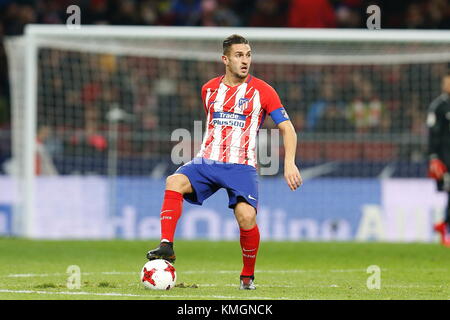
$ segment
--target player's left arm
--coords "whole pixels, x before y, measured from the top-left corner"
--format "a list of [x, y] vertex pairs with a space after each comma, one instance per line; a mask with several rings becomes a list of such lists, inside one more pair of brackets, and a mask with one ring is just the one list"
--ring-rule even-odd
[[263, 105], [282, 134], [285, 151], [284, 172], [284, 176], [289, 187], [293, 191], [302, 185], [302, 179], [300, 172], [295, 163], [295, 159], [297, 144], [297, 135], [286, 111], [282, 104], [278, 95], [274, 89], [270, 86], [267, 86], [265, 92]]
[[302, 185], [303, 181], [299, 170], [295, 163], [295, 159], [297, 144], [297, 135], [293, 126], [290, 120], [285, 120], [277, 125], [282, 134], [285, 151], [284, 168], [284, 176], [289, 187], [293, 191]]
[[428, 171], [428, 175], [436, 180], [442, 180], [445, 174], [448, 170], [445, 164], [440, 157], [442, 156], [440, 151], [442, 146], [442, 131], [444, 127], [445, 115], [442, 111], [444, 104], [435, 101], [430, 105], [430, 109], [427, 118], [427, 124], [429, 133], [428, 142], [429, 166]]

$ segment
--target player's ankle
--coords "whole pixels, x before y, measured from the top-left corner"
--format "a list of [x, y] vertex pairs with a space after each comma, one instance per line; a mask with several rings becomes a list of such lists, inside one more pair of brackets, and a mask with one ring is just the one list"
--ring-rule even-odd
[[168, 239], [162, 239], [160, 242], [160, 244], [168, 244], [169, 246], [173, 247], [173, 241], [169, 241]]

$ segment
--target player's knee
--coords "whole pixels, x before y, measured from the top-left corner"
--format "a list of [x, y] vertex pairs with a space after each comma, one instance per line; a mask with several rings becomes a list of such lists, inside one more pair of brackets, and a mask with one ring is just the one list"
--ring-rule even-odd
[[245, 229], [250, 229], [256, 225], [256, 213], [253, 207], [248, 206], [250, 207], [246, 207], [244, 209], [242, 204], [241, 203], [241, 208], [238, 208], [238, 210], [236, 213], [236, 217], [240, 228]]
[[183, 194], [187, 192], [190, 186], [190, 184], [189, 180], [186, 176], [179, 174], [173, 174], [175, 175], [171, 175], [166, 178], [166, 190], [171, 190], [179, 192]]
[[253, 228], [256, 224], [256, 219], [255, 215], [251, 214], [245, 214], [244, 216], [243, 214], [239, 220], [239, 224], [240, 228], [245, 229], [249, 229]]

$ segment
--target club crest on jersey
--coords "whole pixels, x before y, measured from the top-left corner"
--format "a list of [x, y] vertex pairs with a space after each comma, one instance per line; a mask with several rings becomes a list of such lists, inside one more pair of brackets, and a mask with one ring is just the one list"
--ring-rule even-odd
[[240, 98], [237, 105], [235, 109], [235, 112], [241, 113], [248, 107], [249, 99], [247, 98]]
[[246, 117], [245, 115], [229, 112], [213, 112], [213, 117], [212, 124], [215, 125], [226, 126], [230, 126], [239, 128], [243, 128], [245, 127]]

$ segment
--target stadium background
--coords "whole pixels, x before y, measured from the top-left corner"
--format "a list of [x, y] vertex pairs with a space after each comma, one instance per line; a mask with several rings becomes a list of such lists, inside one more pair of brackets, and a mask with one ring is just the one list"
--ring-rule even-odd
[[[448, 71], [446, 63], [399, 64], [388, 67], [373, 65], [311, 65], [255, 63], [252, 73], [273, 85], [279, 94], [299, 134], [298, 161], [301, 169], [322, 168], [320, 176], [307, 180], [301, 190], [287, 197], [282, 176], [264, 177], [261, 186], [261, 207], [259, 215], [263, 238], [278, 240], [348, 240], [435, 241], [430, 226], [441, 216], [445, 201], [442, 195], [435, 192], [433, 182], [426, 178], [426, 111], [431, 100], [440, 93], [440, 78]], [[158, 214], [163, 191], [163, 177], [178, 167], [169, 160], [173, 144], [167, 142], [173, 129], [180, 128], [193, 129], [193, 119], [204, 119], [199, 95], [201, 84], [224, 71], [220, 63], [170, 59], [134, 58], [44, 49], [39, 56], [38, 139], [51, 156], [54, 166], [49, 171], [38, 165], [36, 173], [45, 188], [38, 188], [36, 200], [39, 213], [34, 236], [40, 238], [157, 238], [159, 230]], [[81, 24], [321, 28], [365, 28], [367, 5], [378, 4], [381, 8], [382, 28], [417, 29], [450, 29], [450, 5], [445, 1], [252, 1], [186, 1], [1, 1], [1, 32], [4, 37], [22, 34], [26, 23], [57, 24], [65, 23], [67, 5], [74, 4], [81, 6]], [[14, 196], [11, 186], [11, 104], [6, 53], [1, 49], [0, 76], [0, 234], [11, 235]], [[220, 193], [202, 208], [187, 205], [177, 233], [181, 238], [235, 239], [238, 231], [226, 205], [225, 193]], [[116, 166], [111, 174], [108, 112], [112, 105], [119, 105], [134, 121], [120, 124]], [[87, 80], [72, 77], [79, 69], [89, 74]], [[108, 216], [112, 199], [114, 203], [114, 217]], [[110, 189], [111, 175], [115, 177], [114, 190]], [[263, 128], [274, 128], [269, 118]], [[88, 71], [95, 65], [101, 73]]]

